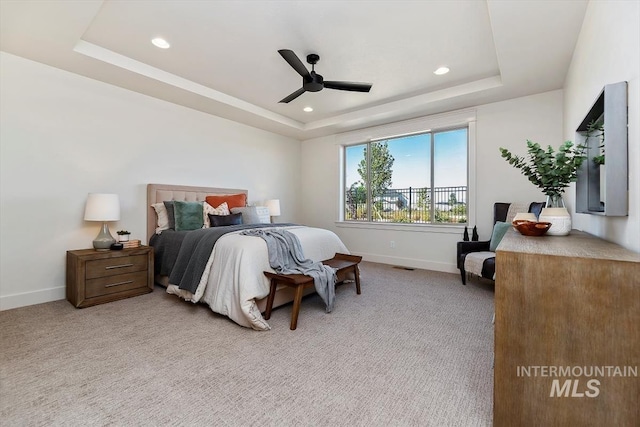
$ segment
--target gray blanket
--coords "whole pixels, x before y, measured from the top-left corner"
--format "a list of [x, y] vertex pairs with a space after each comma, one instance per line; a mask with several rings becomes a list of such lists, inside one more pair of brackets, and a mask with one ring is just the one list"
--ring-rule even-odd
[[[281, 226], [290, 226], [295, 224], [248, 224], [200, 229], [187, 232], [181, 235], [176, 235], [179, 241], [181, 237], [181, 243], [174, 262], [167, 260], [172, 266], [169, 276], [169, 283], [177, 285], [179, 288], [195, 293], [199, 284], [214, 246], [218, 239], [224, 235], [231, 232], [248, 229]], [[164, 251], [167, 253], [173, 251]]]
[[149, 243], [154, 249], [154, 273], [157, 275], [169, 276], [173, 268], [183, 241], [190, 231], [185, 231], [165, 230], [160, 234], [154, 234], [151, 238]]
[[314, 262], [309, 259], [305, 259], [301, 245], [296, 235], [283, 229], [271, 229], [267, 230], [250, 230], [240, 233], [246, 235], [260, 237], [264, 239], [267, 245], [270, 265], [278, 274], [303, 274], [313, 277], [316, 291], [326, 304], [326, 312], [331, 312], [334, 306], [335, 294], [336, 274], [335, 269], [320, 262]]

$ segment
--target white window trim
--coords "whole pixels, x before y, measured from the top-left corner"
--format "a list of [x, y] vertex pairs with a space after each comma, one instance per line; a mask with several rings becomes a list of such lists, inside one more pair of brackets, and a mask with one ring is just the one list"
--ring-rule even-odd
[[335, 223], [337, 227], [377, 229], [388, 229], [417, 232], [459, 233], [465, 224], [416, 224], [344, 221], [344, 213], [345, 158], [343, 147], [382, 139], [399, 137], [408, 135], [464, 126], [468, 126], [468, 174], [467, 181], [468, 195], [467, 218], [468, 224], [476, 224], [476, 113], [476, 109], [465, 109], [436, 115], [423, 117], [354, 131], [344, 133], [336, 135], [336, 146], [340, 167], [340, 177], [338, 181], [338, 203]]
[[335, 224], [338, 228], [370, 229], [389, 230], [411, 232], [423, 232], [447, 234], [454, 234], [459, 235], [465, 224], [437, 224], [393, 223], [376, 222], [356, 221], [336, 221]]

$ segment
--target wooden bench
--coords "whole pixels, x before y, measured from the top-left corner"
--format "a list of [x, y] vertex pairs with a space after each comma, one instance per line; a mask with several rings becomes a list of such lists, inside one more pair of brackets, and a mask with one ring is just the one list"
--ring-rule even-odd
[[[279, 284], [295, 288], [295, 293], [291, 318], [290, 329], [294, 331], [297, 327], [297, 321], [304, 289], [315, 284], [311, 276], [300, 274], [295, 274], [283, 275], [265, 271], [264, 273], [270, 280], [270, 292], [267, 301], [264, 318], [268, 320], [271, 315], [276, 289]], [[353, 274], [355, 282], [357, 294], [361, 294], [359, 271], [358, 265], [363, 258], [360, 256], [336, 253], [334, 257], [321, 262], [336, 269], [337, 283], [343, 282], [347, 278], [349, 273]]]

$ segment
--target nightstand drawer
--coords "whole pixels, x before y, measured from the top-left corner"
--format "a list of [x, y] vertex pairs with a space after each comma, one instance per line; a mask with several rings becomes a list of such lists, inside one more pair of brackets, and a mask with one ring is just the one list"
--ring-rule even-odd
[[144, 288], [148, 287], [148, 283], [147, 270], [138, 272], [114, 275], [92, 279], [86, 281], [85, 294], [86, 298], [91, 298], [139, 288]]
[[147, 259], [147, 255], [136, 255], [130, 256], [95, 260], [86, 261], [86, 280], [129, 273], [142, 271], [146, 271], [148, 267]]

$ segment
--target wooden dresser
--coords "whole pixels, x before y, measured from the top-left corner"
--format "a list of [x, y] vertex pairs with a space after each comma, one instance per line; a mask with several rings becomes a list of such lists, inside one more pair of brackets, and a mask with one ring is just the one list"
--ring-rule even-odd
[[153, 290], [154, 263], [153, 248], [146, 246], [138, 248], [113, 251], [97, 251], [93, 249], [76, 250], [68, 251], [66, 273], [67, 278], [66, 291], [67, 299], [75, 306], [79, 308], [113, 301], [147, 293]]
[[588, 234], [576, 231], [565, 237], [548, 236], [526, 237], [510, 230], [499, 245], [496, 254], [494, 403], [494, 426], [639, 426], [640, 420], [640, 255]]

